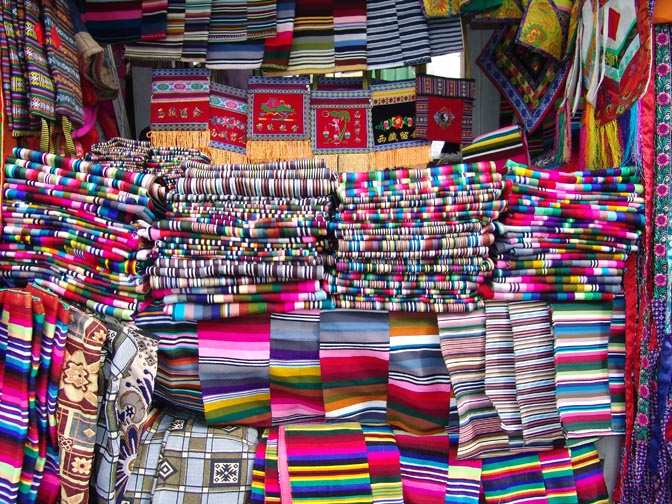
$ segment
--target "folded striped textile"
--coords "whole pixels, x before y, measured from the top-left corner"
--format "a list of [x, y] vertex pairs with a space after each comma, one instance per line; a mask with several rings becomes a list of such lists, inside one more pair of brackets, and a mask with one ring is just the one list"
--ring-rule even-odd
[[505, 165], [506, 161], [510, 159], [522, 165], [530, 165], [530, 155], [528, 150], [526, 134], [519, 125], [501, 128], [496, 130], [473, 138], [471, 143], [462, 147], [462, 158], [464, 162], [474, 162], [482, 160], [494, 161], [498, 169], [502, 169]]
[[[200, 377], [205, 417], [208, 425], [215, 426], [238, 425], [271, 426], [270, 381], [269, 361], [270, 357], [270, 316], [266, 314], [256, 316], [236, 317], [228, 321], [226, 325], [212, 321], [202, 321], [198, 324], [199, 377]], [[226, 380], [222, 382], [221, 376], [227, 376]]]
[[393, 313], [389, 313], [390, 335], [390, 347], [387, 407], [387, 424], [415, 434], [433, 434], [444, 431], [450, 420], [456, 413], [455, 403], [451, 404], [451, 390], [450, 381], [441, 352], [439, 337], [439, 330], [435, 317], [409, 313]]
[[309, 312], [275, 313], [270, 314], [270, 357], [269, 368], [271, 418], [274, 425], [285, 423], [298, 423], [325, 420], [325, 411], [322, 390], [319, 337], [320, 331], [320, 312], [310, 311]]
[[555, 371], [550, 307], [547, 303], [536, 301], [509, 302], [509, 315], [513, 334], [514, 356], [514, 369], [518, 404], [520, 409], [524, 443], [528, 447], [550, 447], [555, 442], [564, 438], [564, 434], [560, 420], [556, 400]]
[[446, 502], [449, 465], [449, 453], [450, 447], [449, 436], [445, 433], [430, 435], [417, 435], [395, 429], [394, 434], [400, 454], [400, 467], [404, 502], [421, 502], [429, 504]]
[[145, 331], [157, 336], [159, 340], [157, 372], [155, 380], [154, 393], [156, 397], [173, 406], [202, 413], [203, 409], [203, 400], [199, 373], [197, 321], [175, 321], [168, 315], [164, 314], [164, 304], [160, 301], [155, 301], [146, 308], [135, 315], [134, 320], [135, 325]]
[[401, 476], [400, 471], [400, 454], [392, 428], [388, 425], [375, 426], [371, 425], [361, 425], [366, 445], [373, 504], [400, 504], [404, 502]]
[[335, 70], [343, 72], [362, 71], [367, 69], [366, 51], [367, 41], [366, 31], [367, 27], [367, 2], [363, 0], [350, 0], [346, 2], [340, 1], [334, 2], [333, 10], [334, 26]]
[[181, 57], [184, 37], [184, 26], [186, 15], [186, 0], [170, 0], [167, 5], [166, 22], [166, 36], [160, 39], [142, 40], [127, 43], [124, 47], [124, 57], [131, 61], [167, 62], [172, 61], [179, 61]]
[[246, 151], [247, 135], [247, 94], [245, 90], [240, 89], [213, 82], [210, 87], [209, 127], [212, 162], [216, 164], [221, 164], [229, 162], [243, 162]]
[[69, 500], [83, 498], [86, 502], [90, 493], [91, 468], [94, 462], [94, 451], [96, 426], [98, 415], [98, 374], [100, 366], [102, 347], [107, 336], [107, 327], [100, 321], [71, 304], [65, 353], [56, 414], [58, 421], [58, 428], [61, 500]]
[[525, 501], [539, 504], [547, 502], [546, 490], [542, 473], [542, 468], [539, 457], [535, 452], [528, 454], [515, 454], [483, 459], [482, 465], [482, 480], [484, 499], [487, 504], [494, 503], [501, 504]]
[[259, 431], [259, 436], [253, 464], [252, 471], [250, 498], [249, 502], [253, 504], [263, 504], [266, 500], [266, 490], [265, 486], [266, 470], [266, 456], [267, 442], [269, 434], [269, 429], [267, 428]]
[[[266, 429], [268, 433], [266, 445], [264, 476], [265, 493], [264, 497], [266, 502], [281, 503], [282, 491], [280, 483], [279, 451], [279, 428]], [[285, 491], [285, 498], [287, 494]]]
[[467, 144], [471, 143], [473, 136], [472, 122], [473, 104], [475, 97], [474, 79], [457, 79], [423, 74], [416, 76], [416, 138], [462, 144]]
[[608, 348], [609, 337], [613, 308], [611, 303], [592, 304], [584, 303], [554, 303], [550, 305], [553, 328], [555, 368], [556, 403], [566, 437], [587, 437], [611, 434], [611, 404], [609, 387]]
[[549, 504], [578, 504], [578, 498], [570, 453], [567, 448], [556, 448], [558, 449], [539, 451], [538, 454], [541, 466], [541, 470], [546, 490], [546, 497]]
[[141, 38], [142, 7], [142, 0], [133, 0], [115, 7], [115, 4], [98, 0], [84, 0], [82, 12], [82, 17], [89, 32], [97, 41], [108, 44], [134, 42]]
[[[372, 489], [365, 437], [361, 425], [355, 422], [345, 422], [331, 425], [325, 424], [283, 425], [279, 427], [278, 452], [278, 466], [282, 491], [282, 500], [289, 499], [293, 502], [334, 502], [334, 500], [358, 503], [372, 503]], [[285, 495], [288, 490], [291, 495]]]
[[609, 395], [611, 403], [611, 428], [613, 433], [623, 433], [625, 428], [625, 417], [626, 413], [625, 400], [625, 361], [626, 357], [625, 336], [625, 295], [619, 295], [614, 298], [612, 304], [613, 308], [609, 334], [608, 347], [608, 353]]
[[399, 20], [396, 0], [367, 0], [366, 47], [367, 70], [371, 70], [400, 67], [404, 65], [404, 60], [402, 55], [401, 44], [390, 44], [390, 40], [395, 40], [399, 35]]
[[593, 443], [587, 443], [582, 445], [569, 448], [574, 476], [576, 489], [579, 503], [586, 502], [591, 502], [599, 504], [606, 504], [610, 502], [610, 498], [607, 489], [597, 449]]
[[480, 503], [481, 487], [482, 459], [476, 458], [463, 459], [458, 457], [457, 450], [451, 447], [449, 453], [446, 496], [446, 500], [452, 503], [459, 504], [476, 504]]
[[438, 322], [441, 350], [455, 396], [459, 421], [459, 438], [457, 450], [457, 458], [476, 458], [509, 451], [509, 436], [501, 427], [501, 420], [492, 402], [485, 393], [485, 364], [486, 314], [485, 310], [477, 310], [466, 314], [438, 315]]
[[269, 37], [265, 39], [265, 44], [263, 58], [261, 65], [262, 70], [286, 70], [289, 64], [289, 60], [292, 46], [296, 4], [296, 0], [278, 0], [276, 8], [276, 33], [274, 37]]
[[[390, 325], [388, 312], [378, 312], [363, 313], [339, 310], [322, 312], [320, 318], [320, 347], [319, 354], [325, 414], [327, 421], [356, 421], [364, 423], [385, 423], [387, 412], [389, 355], [390, 345]], [[345, 365], [348, 370], [347, 376], [342, 373]]]

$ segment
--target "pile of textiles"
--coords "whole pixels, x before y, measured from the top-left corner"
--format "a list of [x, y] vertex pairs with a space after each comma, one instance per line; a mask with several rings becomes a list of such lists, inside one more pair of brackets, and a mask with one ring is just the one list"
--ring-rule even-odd
[[630, 253], [638, 250], [637, 242], [645, 223], [643, 187], [634, 167], [607, 168], [589, 171], [566, 171], [529, 167], [509, 161], [504, 168], [505, 177], [513, 183], [508, 211], [496, 222], [496, 241], [491, 250], [496, 266], [487, 285], [483, 285], [480, 291], [484, 297], [505, 300], [541, 300], [556, 301], [579, 300], [613, 300], [614, 295], [622, 292], [622, 278], [626, 261]]
[[278, 312], [329, 307], [327, 294], [322, 287], [325, 257], [331, 249], [328, 235], [337, 178], [319, 159], [256, 164], [216, 165], [185, 161], [185, 175], [177, 181], [176, 190], [169, 192], [166, 218], [153, 223], [145, 234], [154, 242], [158, 260], [150, 270], [151, 284], [157, 297], [163, 298], [166, 310], [176, 320], [200, 320], [217, 319], [255, 313]]
[[76, 302], [96, 312], [128, 321], [150, 301], [150, 287], [146, 268], [153, 263], [152, 243], [140, 236], [139, 230], [149, 227], [161, 215], [165, 206], [166, 187], [160, 178], [154, 175], [136, 173], [81, 160], [16, 147], [5, 163], [2, 211], [2, 242], [0, 246], [0, 274], [6, 286], [21, 286], [30, 281], [56, 292], [66, 300]]
[[174, 189], [176, 180], [184, 175], [182, 161], [189, 160], [207, 163], [211, 161], [208, 155], [195, 148], [187, 148], [171, 146], [151, 146], [150, 141], [138, 141], [116, 137], [103, 142], [92, 145], [91, 152], [86, 154], [86, 160], [91, 161], [104, 166], [142, 173], [153, 174], [162, 177], [166, 184], [168, 190]]
[[468, 312], [483, 306], [476, 288], [493, 269], [493, 263], [488, 257], [490, 245], [494, 243], [494, 222], [506, 207], [509, 182], [495, 170], [494, 163], [481, 162], [414, 169], [398, 169], [359, 173], [343, 173], [338, 190], [340, 203], [335, 218], [337, 250], [326, 280], [335, 307], [344, 308], [417, 312]]
[[488, 504], [522, 502], [609, 503], [609, 496], [595, 444], [590, 442], [574, 447], [559, 447], [551, 450], [478, 459], [463, 459], [456, 456], [455, 446], [448, 434], [415, 435], [383, 425], [369, 426], [355, 422], [346, 422], [339, 424], [297, 424], [265, 429], [259, 439], [254, 463], [250, 502], [345, 502], [434, 503], [455, 502], [476, 504], [483, 501]]
[[89, 486], [94, 455], [91, 433], [95, 433], [98, 402], [98, 375], [102, 348], [107, 336], [107, 329], [100, 320], [64, 302], [55, 294], [30, 283], [25, 289], [0, 289], [0, 331], [3, 335], [3, 350], [0, 354], [0, 381], [3, 385], [0, 400], [0, 432], [2, 436], [2, 470], [0, 474], [0, 501], [4, 503], [23, 502], [88, 502]]

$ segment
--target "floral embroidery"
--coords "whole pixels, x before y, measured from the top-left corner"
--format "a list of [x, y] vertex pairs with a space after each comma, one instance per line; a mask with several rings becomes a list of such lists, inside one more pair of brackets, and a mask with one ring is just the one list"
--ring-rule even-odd
[[79, 402], [86, 400], [93, 404], [97, 404], [97, 395], [90, 390], [93, 381], [97, 379], [98, 370], [100, 365], [98, 361], [91, 364], [87, 364], [85, 355], [80, 349], [71, 354], [66, 356], [62, 379], [65, 393], [70, 401]]
[[81, 457], [74, 457], [71, 466], [71, 472], [78, 474], [87, 475], [91, 473], [92, 460], [87, 458]]

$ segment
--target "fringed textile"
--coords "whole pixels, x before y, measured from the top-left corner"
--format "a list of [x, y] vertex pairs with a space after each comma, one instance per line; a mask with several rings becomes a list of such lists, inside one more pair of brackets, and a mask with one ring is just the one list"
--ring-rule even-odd
[[248, 114], [247, 91], [213, 82], [210, 87], [210, 115], [209, 119], [210, 139], [209, 145], [213, 164], [242, 163], [246, 161], [247, 127]]

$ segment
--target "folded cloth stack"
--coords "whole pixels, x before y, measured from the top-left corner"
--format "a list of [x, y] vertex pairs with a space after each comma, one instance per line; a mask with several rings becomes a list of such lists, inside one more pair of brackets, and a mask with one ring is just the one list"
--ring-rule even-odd
[[643, 189], [634, 167], [608, 168], [590, 171], [563, 171], [529, 167], [509, 161], [504, 168], [506, 178], [513, 183], [509, 209], [495, 224], [497, 239], [491, 251], [496, 261], [496, 267], [489, 281], [480, 291], [484, 297], [505, 300], [613, 300], [614, 295], [622, 292], [622, 276], [628, 255], [637, 250], [637, 241], [645, 224]]
[[168, 211], [165, 219], [154, 222], [146, 235], [156, 242], [157, 262], [150, 270], [152, 288], [158, 297], [163, 297], [167, 312], [176, 320], [209, 320], [256, 313], [293, 311], [299, 309], [318, 309], [328, 306], [328, 296], [321, 286], [324, 275], [324, 256], [330, 249], [328, 236], [337, 178], [319, 159], [286, 162], [230, 165], [212, 165], [191, 161], [185, 161], [185, 175], [177, 181], [176, 190], [168, 193]]
[[488, 258], [490, 244], [494, 243], [494, 221], [506, 207], [507, 182], [490, 161], [415, 169], [399, 169], [359, 173], [343, 173], [338, 191], [340, 202], [335, 219], [337, 250], [327, 276], [327, 282], [334, 306], [340, 308], [419, 312], [465, 312], [484, 307], [476, 288], [493, 269], [493, 262]]
[[100, 164], [107, 167], [114, 167], [137, 172], [153, 174], [160, 176], [165, 180], [168, 190], [174, 189], [176, 180], [184, 175], [181, 161], [190, 160], [210, 163], [211, 159], [208, 155], [195, 148], [186, 148], [171, 146], [162, 147], [152, 146], [149, 141], [138, 141], [116, 137], [92, 146], [91, 153], [88, 153], [86, 159]]
[[153, 175], [136, 173], [81, 160], [16, 147], [5, 163], [2, 212], [2, 242], [0, 246], [0, 274], [8, 286], [21, 286], [30, 280], [57, 293], [67, 300], [79, 303], [94, 311], [128, 321], [150, 301], [149, 278], [144, 270], [153, 262], [152, 243], [140, 236], [139, 230], [150, 226], [153, 221], [161, 217], [165, 204], [166, 188], [161, 179]]

